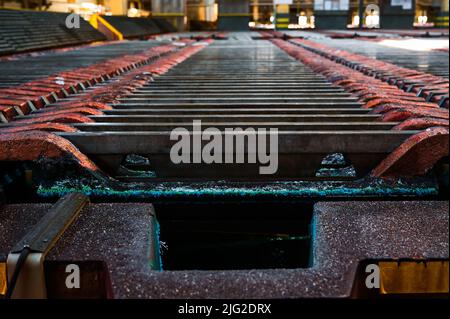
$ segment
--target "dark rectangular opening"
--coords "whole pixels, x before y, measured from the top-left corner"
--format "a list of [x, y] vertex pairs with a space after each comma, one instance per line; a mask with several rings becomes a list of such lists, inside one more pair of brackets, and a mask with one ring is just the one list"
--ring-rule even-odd
[[160, 237], [162, 265], [163, 270], [238, 270], [261, 269], [291, 269], [308, 267], [310, 254], [310, 225], [312, 214], [312, 204], [282, 203], [198, 203], [196, 204], [160, 204], [155, 207], [157, 218], [160, 224]]

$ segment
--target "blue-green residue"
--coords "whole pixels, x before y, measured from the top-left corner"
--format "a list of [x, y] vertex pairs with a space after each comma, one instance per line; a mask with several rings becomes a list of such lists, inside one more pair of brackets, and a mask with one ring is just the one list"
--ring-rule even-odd
[[284, 182], [276, 182], [256, 186], [238, 185], [231, 183], [226, 184], [200, 183], [191, 184], [173, 183], [166, 183], [138, 185], [132, 185], [128, 187], [96, 186], [59, 183], [49, 187], [40, 185], [37, 192], [40, 197], [59, 197], [72, 192], [81, 192], [89, 196], [124, 199], [129, 198], [155, 198], [188, 197], [195, 198], [207, 196], [216, 197], [256, 197], [260, 196], [283, 197], [346, 197], [369, 196], [385, 197], [406, 196], [432, 196], [438, 194], [438, 189], [433, 185], [428, 184], [412, 185], [397, 182], [393, 184], [386, 184], [382, 182], [359, 184], [316, 184], [305, 182], [288, 181]]
[[154, 240], [153, 251], [154, 256], [154, 260], [151, 260], [150, 265], [151, 270], [161, 271], [163, 270], [163, 266], [161, 253], [160, 236], [160, 225], [156, 218], [153, 218], [153, 234], [152, 239]]

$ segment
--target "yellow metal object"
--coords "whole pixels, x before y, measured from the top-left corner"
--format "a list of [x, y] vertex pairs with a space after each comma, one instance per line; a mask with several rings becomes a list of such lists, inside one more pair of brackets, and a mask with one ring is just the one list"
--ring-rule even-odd
[[4, 295], [6, 294], [7, 284], [7, 278], [6, 267], [6, 263], [0, 263], [0, 295]]
[[97, 18], [98, 16], [99, 15], [95, 14], [91, 16], [89, 20], [89, 23], [96, 29], [98, 29], [98, 22]]
[[276, 13], [279, 14], [289, 14], [290, 12], [290, 6], [288, 5], [277, 5], [276, 8]]
[[440, 261], [416, 262], [412, 261], [404, 262], [379, 262], [380, 274], [380, 294], [420, 294], [425, 293], [429, 294], [434, 293], [449, 293], [449, 262], [448, 261]]
[[250, 13], [219, 13], [219, 17], [250, 17], [253, 15]]
[[172, 13], [168, 12], [170, 13], [152, 13], [151, 16], [156, 17], [184, 17], [185, 15], [185, 13], [174, 12]]
[[94, 14], [96, 15], [92, 15], [90, 19], [90, 23], [94, 28], [99, 29], [99, 24], [103, 25], [105, 27], [116, 36], [118, 40], [123, 40], [124, 38], [123, 34], [113, 26], [109, 23], [102, 17], [100, 15]]
[[286, 29], [290, 28], [289, 27], [289, 23], [290, 19], [289, 15], [290, 11], [290, 6], [288, 5], [277, 5], [276, 8], [275, 22], [275, 26], [277, 30]]
[[448, 27], [449, 25], [449, 16], [440, 16], [435, 18], [435, 26], [438, 27]]

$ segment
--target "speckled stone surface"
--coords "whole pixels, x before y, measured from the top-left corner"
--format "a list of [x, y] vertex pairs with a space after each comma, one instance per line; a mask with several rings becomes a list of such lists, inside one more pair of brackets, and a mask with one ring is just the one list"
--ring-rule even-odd
[[17, 205], [0, 206], [0, 261], [6, 260], [8, 253], [12, 248], [27, 232], [31, 230], [32, 226], [36, 224], [45, 213], [47, 211], [51, 208], [52, 204], [42, 204], [38, 205], [34, 204], [23, 204]]
[[[350, 295], [358, 264], [363, 260], [374, 259], [448, 258], [449, 250], [449, 202], [437, 201], [413, 202], [338, 202], [320, 203], [316, 205], [313, 220], [313, 266], [307, 269], [232, 271], [151, 271], [149, 263], [154, 242], [151, 236], [155, 226], [152, 222], [152, 206], [147, 204], [113, 204], [91, 205], [84, 210], [79, 220], [68, 231], [51, 254], [50, 259], [69, 260], [105, 260], [109, 268], [115, 298], [288, 298], [311, 297], [346, 297]], [[16, 219], [29, 225], [41, 215], [46, 205], [25, 205], [21, 206], [9, 206], [0, 210], [0, 249], [3, 254], [6, 248], [12, 245], [11, 241], [20, 235], [7, 234], [12, 232], [25, 233]]]
[[320, 203], [315, 207], [314, 223], [313, 266], [308, 269], [285, 270], [221, 271], [151, 272], [142, 270], [134, 272], [127, 296], [141, 298], [290, 298], [313, 297], [346, 297], [350, 295], [358, 263], [366, 259], [403, 258], [448, 258], [449, 243], [448, 232], [448, 202], [340, 202], [338, 203]]
[[[84, 208], [77, 220], [64, 234], [47, 256], [47, 260], [74, 261], [105, 261], [112, 275], [112, 289], [118, 296], [126, 295], [127, 274], [135, 270], [137, 266], [145, 268], [150, 266], [156, 244], [155, 239], [155, 229], [153, 205], [135, 203], [131, 204], [90, 204]], [[40, 219], [53, 205], [48, 204], [25, 204], [23, 205], [12, 205], [0, 207], [0, 261], [5, 260], [9, 251]]]

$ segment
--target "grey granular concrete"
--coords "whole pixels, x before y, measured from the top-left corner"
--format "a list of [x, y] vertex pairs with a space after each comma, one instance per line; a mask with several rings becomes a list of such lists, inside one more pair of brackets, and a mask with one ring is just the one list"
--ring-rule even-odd
[[[413, 202], [338, 202], [320, 203], [315, 206], [313, 221], [313, 252], [311, 268], [286, 270], [214, 271], [155, 271], [150, 269], [150, 260], [154, 260], [154, 252], [158, 244], [153, 235], [157, 232], [152, 206], [148, 204], [107, 204], [91, 205], [83, 211], [78, 221], [68, 230], [49, 257], [52, 260], [102, 260], [107, 263], [115, 298], [290, 298], [313, 297], [350, 297], [358, 264], [367, 259], [448, 259], [449, 249], [449, 202], [439, 201]], [[0, 208], [0, 259], [4, 259], [8, 250], [40, 218], [50, 205], [13, 205]]]

